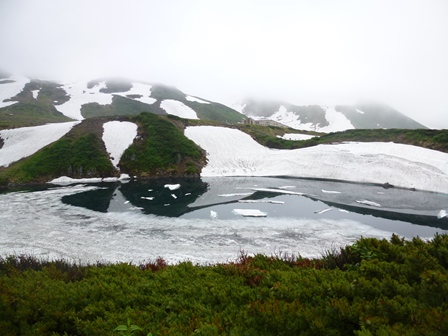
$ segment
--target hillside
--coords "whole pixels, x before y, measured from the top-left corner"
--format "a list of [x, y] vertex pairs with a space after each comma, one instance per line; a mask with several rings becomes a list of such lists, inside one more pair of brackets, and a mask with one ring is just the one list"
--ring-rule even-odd
[[[76, 125], [70, 124], [71, 129], [68, 133], [31, 155], [0, 169], [0, 184], [14, 184], [44, 182], [63, 176], [76, 179], [89, 178], [100, 178], [117, 176], [121, 173], [142, 177], [193, 176], [199, 176], [202, 168], [205, 164], [205, 154], [198, 146], [184, 136], [181, 130], [169, 118], [149, 113], [144, 113], [136, 116], [115, 118], [109, 117], [103, 117], [86, 119]], [[136, 134], [131, 137], [129, 143], [124, 145], [121, 151], [114, 151], [114, 146], [123, 145], [123, 133], [130, 132], [122, 127], [127, 124], [135, 124]], [[106, 139], [106, 124], [119, 123], [109, 133], [110, 137]], [[60, 124], [62, 128], [66, 124]]]
[[164, 85], [124, 79], [100, 79], [87, 82], [61, 83], [16, 77], [7, 77], [0, 80], [0, 129], [8, 129], [12, 128], [30, 126], [96, 117], [136, 115], [142, 112], [149, 112], [161, 115], [171, 114], [187, 118], [235, 123], [242, 121], [245, 117], [237, 111], [221, 104], [185, 94], [177, 88]]
[[339, 105], [333, 106], [313, 105], [301, 106], [279, 101], [263, 101], [251, 99], [247, 99], [239, 104], [237, 109], [247, 116], [256, 119], [268, 119], [276, 121], [295, 129], [320, 132], [335, 132], [350, 129], [381, 129], [386, 128], [415, 129], [426, 128], [426, 127], [388, 106], [384, 104], [372, 102], [365, 102], [353, 105]]

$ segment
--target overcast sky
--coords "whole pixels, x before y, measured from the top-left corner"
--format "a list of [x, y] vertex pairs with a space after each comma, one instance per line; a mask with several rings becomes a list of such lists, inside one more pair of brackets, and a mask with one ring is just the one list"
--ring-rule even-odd
[[228, 104], [249, 95], [269, 99], [280, 99], [297, 104], [338, 104], [353, 103], [360, 99], [380, 100], [429, 127], [436, 128], [448, 128], [448, 0], [311, 0], [307, 1], [223, 0], [219, 1], [167, 0], [163, 1], [141, 0], [0, 0], [0, 68], [10, 72], [65, 81], [112, 76], [120, 76], [177, 86], [183, 92]]

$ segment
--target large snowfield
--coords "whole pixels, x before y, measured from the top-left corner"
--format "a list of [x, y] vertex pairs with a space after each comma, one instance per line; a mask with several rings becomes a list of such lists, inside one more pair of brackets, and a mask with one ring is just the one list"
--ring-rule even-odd
[[439, 192], [448, 194], [448, 154], [415, 146], [391, 143], [346, 143], [331, 145], [324, 145], [294, 150], [276, 150], [267, 148], [257, 143], [248, 135], [240, 131], [228, 128], [208, 126], [196, 126], [185, 129], [185, 135], [207, 151], [208, 164], [202, 171], [202, 176], [285, 176], [311, 178], [319, 178], [369, 183], [391, 184], [400, 187]]
[[0, 148], [0, 166], [8, 166], [13, 162], [20, 160], [22, 158], [30, 156], [45, 146], [59, 139], [69, 131], [74, 126], [80, 122], [69, 122], [65, 123], [57, 123], [31, 127], [27, 127], [7, 130], [0, 130], [0, 138], [4, 139], [4, 144], [2, 148]]
[[9, 81], [13, 81], [9, 83], [0, 84], [0, 108], [6, 107], [17, 103], [16, 101], [4, 102], [4, 100], [10, 99], [18, 94], [22, 91], [24, 87], [30, 80], [22, 76], [13, 76], [3, 80]]

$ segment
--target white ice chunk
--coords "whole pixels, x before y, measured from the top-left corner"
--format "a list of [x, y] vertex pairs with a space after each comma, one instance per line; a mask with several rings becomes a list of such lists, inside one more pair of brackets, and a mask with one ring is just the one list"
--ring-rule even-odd
[[342, 193], [338, 191], [334, 191], [326, 190], [322, 189], [323, 194], [324, 193], [333, 194], [340, 194]]
[[212, 210], [210, 212], [210, 217], [213, 219], [217, 219], [218, 217], [217, 212], [216, 212]]
[[446, 210], [442, 210], [438, 213], [437, 217], [438, 219], [442, 219], [443, 218], [448, 216], [446, 215], [448, 215]]
[[378, 203], [372, 201], [366, 200], [357, 200], [354, 202], [361, 204], [369, 205], [370, 206], [380, 207], [382, 206]]
[[152, 200], [155, 198], [153, 197], [146, 197], [142, 196], [141, 199]]
[[328, 208], [318, 211], [314, 211], [315, 214], [322, 214], [332, 210], [332, 208]]
[[160, 107], [166, 111], [169, 114], [175, 115], [182, 118], [193, 119], [199, 119], [195, 111], [181, 102], [176, 100], [166, 99], [161, 102]]
[[249, 196], [253, 194], [254, 193], [230, 193], [228, 194], [221, 194], [217, 196], [222, 197], [227, 197], [244, 196]]
[[171, 194], [171, 196], [175, 199], [177, 199], [177, 196], [175, 194]]
[[233, 209], [233, 212], [236, 214], [241, 215], [245, 217], [266, 217], [267, 215], [267, 214], [257, 209]]
[[179, 184], [165, 184], [164, 187], [170, 189], [171, 191], [179, 189], [182, 186]]

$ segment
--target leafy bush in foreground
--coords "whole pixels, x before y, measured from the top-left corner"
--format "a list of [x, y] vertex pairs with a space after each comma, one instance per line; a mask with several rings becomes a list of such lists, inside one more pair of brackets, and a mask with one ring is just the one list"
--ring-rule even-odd
[[392, 240], [361, 239], [353, 245], [326, 254], [323, 258], [314, 260], [291, 257], [246, 256], [243, 252], [236, 262], [201, 267], [188, 262], [168, 266], [161, 259], [139, 266], [124, 264], [89, 266], [70, 265], [62, 261], [37, 261], [29, 257], [10, 257], [0, 260], [0, 330], [6, 335], [112, 335], [114, 329], [128, 320], [143, 330], [135, 330], [135, 335], [145, 335], [150, 332], [154, 335], [294, 335], [445, 335], [448, 329], [448, 235], [437, 235], [429, 243], [416, 238], [408, 242], [393, 235]]

